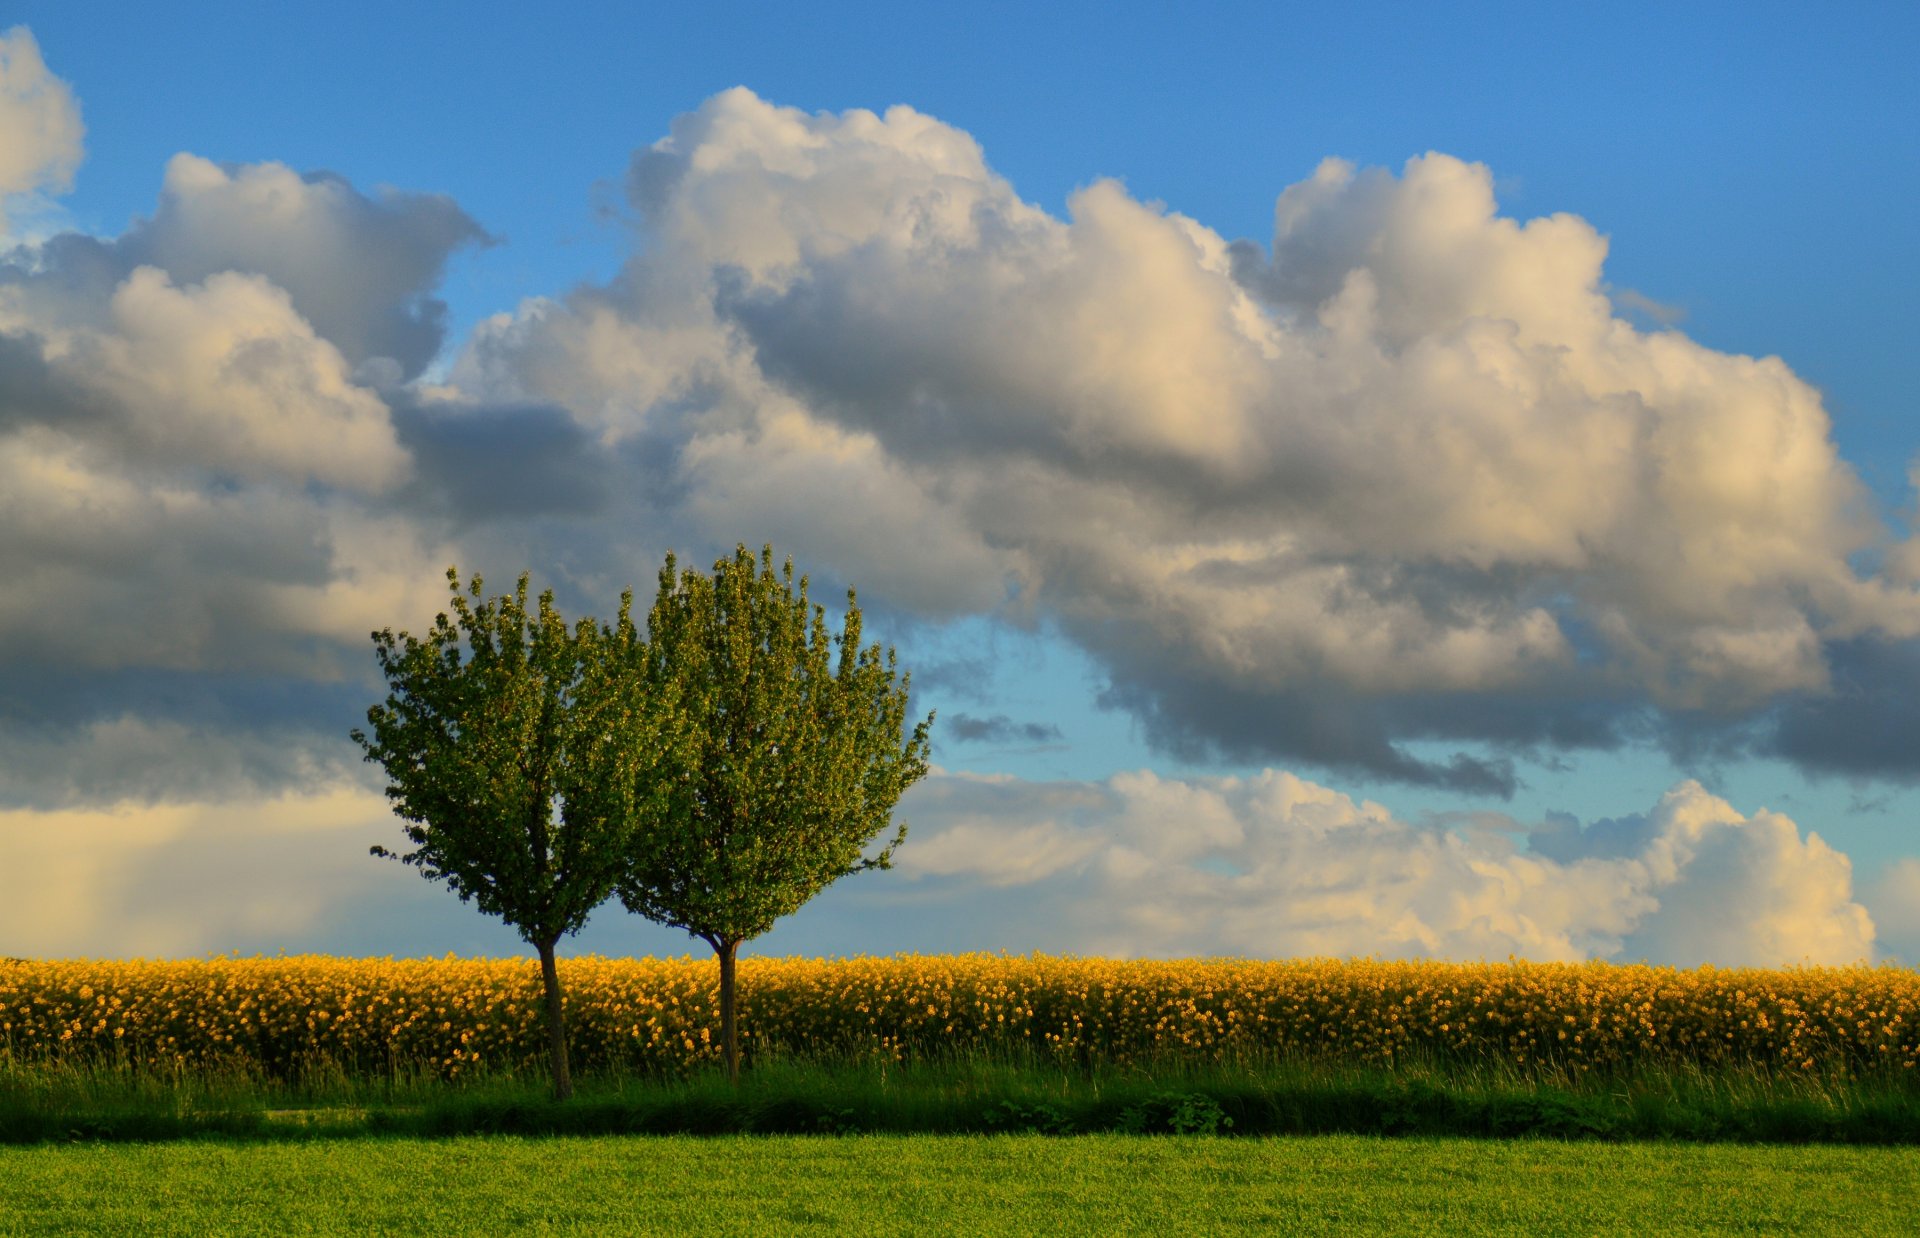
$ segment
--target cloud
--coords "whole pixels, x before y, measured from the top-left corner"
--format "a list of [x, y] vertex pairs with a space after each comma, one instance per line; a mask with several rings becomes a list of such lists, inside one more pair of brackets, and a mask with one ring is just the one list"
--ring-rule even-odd
[[1608, 290], [1609, 299], [1618, 307], [1639, 315], [1661, 327], [1672, 327], [1683, 321], [1687, 316], [1684, 308], [1655, 300], [1633, 289], [1616, 287]]
[[915, 825], [895, 864], [937, 904], [992, 898], [992, 890], [1021, 887], [1023, 899], [998, 902], [1001, 938], [1062, 951], [1121, 955], [1350, 956], [1645, 960], [1689, 966], [1854, 962], [1874, 956], [1874, 922], [1852, 893], [1850, 861], [1784, 816], [1764, 811], [1746, 817], [1690, 781], [1674, 787], [1645, 815], [1586, 826], [1562, 817], [1533, 833], [1530, 848], [1518, 845], [1519, 825], [1489, 814], [1458, 828], [1403, 822], [1380, 806], [1272, 769], [1247, 778], [1167, 779], [1142, 770], [1097, 782], [1037, 783], [941, 773], [915, 789], [902, 809]]
[[[1891, 742], [1838, 742], [1840, 717], [1899, 723], [1920, 614], [1914, 542], [1894, 544], [1833, 444], [1819, 395], [1779, 360], [1733, 356], [1621, 319], [1605, 290], [1606, 240], [1577, 216], [1503, 217], [1488, 168], [1429, 153], [1392, 172], [1330, 161], [1279, 195], [1270, 243], [1233, 241], [1105, 180], [1084, 186], [1061, 217], [1023, 201], [968, 134], [911, 108], [809, 115], [734, 89], [710, 99], [633, 158], [627, 185], [641, 243], [616, 277], [496, 314], [462, 343], [443, 384], [421, 377], [445, 332], [438, 287], [453, 256], [490, 238], [454, 201], [429, 193], [362, 189], [327, 173], [179, 155], [166, 166], [153, 213], [114, 238], [65, 233], [0, 255], [0, 562], [18, 586], [0, 598], [0, 718], [79, 742], [228, 744], [203, 776], [259, 789], [270, 768], [300, 787], [334, 767], [370, 678], [367, 631], [424, 624], [439, 607], [448, 562], [505, 581], [531, 565], [575, 608], [604, 613], [672, 547], [688, 562], [771, 537], [813, 574], [820, 597], [854, 581], [873, 611], [936, 625], [979, 617], [1077, 641], [1108, 676], [1101, 703], [1130, 712], [1161, 749], [1198, 759], [1284, 760], [1493, 796], [1512, 791], [1527, 760], [1561, 749], [1660, 741], [1676, 752], [1749, 747], [1818, 768], [1910, 777], [1920, 756]], [[296, 761], [262, 763], [248, 721], [255, 679], [316, 702], [273, 718]], [[78, 781], [57, 761], [31, 786], [68, 808]], [[45, 77], [29, 35], [14, 34], [8, 63]], [[209, 784], [191, 762], [167, 794], [200, 795]]]
[[[53, 678], [66, 693], [65, 716], [39, 702], [31, 684], [16, 699], [29, 702], [26, 717], [0, 717], [0, 751], [7, 753], [7, 777], [0, 784], [0, 809], [69, 810], [219, 802], [246, 797], [260, 798], [372, 781], [343, 740], [350, 725], [361, 720], [374, 695], [292, 681], [257, 681], [240, 693], [195, 677], [112, 675], [92, 679], [65, 674]], [[75, 700], [91, 687], [101, 700]]]
[[8, 198], [44, 192], [57, 194], [68, 189], [81, 159], [84, 130], [77, 103], [68, 84], [49, 73], [31, 30], [17, 26], [0, 35], [0, 241], [6, 240]]
[[1063, 737], [1060, 728], [1054, 724], [1030, 722], [1017, 723], [1002, 713], [984, 718], [956, 712], [942, 727], [943, 732], [959, 742], [1003, 744], [1040, 744], [1057, 743]]
[[[11, 586], [0, 599], [0, 737], [7, 755], [4, 804], [77, 811], [114, 805], [203, 802], [208, 796], [305, 792], [336, 778], [352, 754], [344, 736], [374, 694], [367, 633], [378, 626], [423, 626], [443, 603], [447, 563], [504, 575], [526, 565], [516, 546], [504, 563], [459, 542], [461, 529], [595, 506], [594, 477], [609, 468], [570, 415], [548, 408], [472, 407], [409, 383], [441, 348], [446, 308], [434, 295], [451, 254], [489, 238], [451, 199], [393, 190], [363, 193], [335, 175], [297, 173], [279, 164], [223, 165], [183, 153], [167, 165], [156, 211], [113, 238], [64, 232], [0, 249], [0, 560]], [[30, 34], [20, 29], [0, 44], [0, 193], [64, 189], [79, 153], [79, 117], [67, 87], [48, 75]]]
[[[1914, 863], [1897, 863], [1856, 902], [1847, 858], [1778, 813], [1744, 815], [1689, 781], [1673, 788], [1646, 814], [1584, 825], [1562, 817], [1527, 832], [1496, 813], [1420, 825], [1288, 773], [1269, 769], [1249, 778], [1167, 779], [1142, 770], [1095, 782], [1045, 782], [937, 771], [909, 793], [902, 812], [914, 825], [891, 878], [840, 885], [760, 948], [804, 952], [823, 939], [842, 949], [871, 949], [874, 917], [884, 916], [889, 950], [1036, 949], [1129, 957], [1198, 955], [1584, 959], [1734, 966], [1849, 962], [1874, 955], [1880, 914], [1883, 954], [1912, 941]], [[417, 955], [445, 953], [525, 954], [515, 934], [402, 868], [367, 858], [368, 845], [393, 842], [400, 827], [369, 778], [311, 771], [304, 791], [264, 790], [272, 776], [210, 782], [163, 802], [143, 797], [65, 808], [0, 807], [0, 952], [43, 957], [181, 957], [233, 949]], [[185, 752], [193, 736], [125, 721], [88, 734], [94, 757], [146, 762]], [[608, 909], [570, 949], [678, 951], [685, 941]]]
[[36, 957], [186, 957], [245, 946], [250, 953], [270, 942], [298, 947], [337, 905], [380, 885], [379, 865], [367, 855], [368, 842], [386, 837], [392, 818], [383, 797], [355, 787], [297, 796], [270, 796], [158, 806], [118, 804], [97, 809], [58, 811], [0, 811], [0, 934], [6, 953]]
[[[531, 960], [531, 950], [514, 929], [478, 911], [410, 868], [368, 855], [370, 845], [400, 843], [401, 826], [383, 795], [364, 778], [333, 779], [289, 791], [234, 785], [206, 788], [159, 803], [146, 796], [50, 810], [0, 806], [0, 956], [52, 958], [185, 958], [217, 953], [270, 954], [276, 951], [381, 957], [507, 957]], [[562, 943], [562, 954], [681, 954], [691, 945], [685, 935], [622, 913], [615, 901], [583, 933]], [[157, 738], [121, 735], [120, 752]]]
[[[1271, 246], [1232, 241], [1101, 180], [1074, 194], [1064, 220], [1023, 202], [967, 135], [910, 108], [809, 115], [734, 89], [710, 100], [633, 160], [628, 189], [646, 242], [617, 279], [488, 323], [452, 371], [468, 398], [550, 403], [621, 444], [653, 483], [652, 529], [708, 549], [770, 527], [808, 564], [933, 620], [974, 613], [1056, 625], [1108, 670], [1107, 704], [1133, 712], [1168, 750], [1245, 760], [1306, 759], [1330, 768], [1496, 795], [1514, 787], [1514, 759], [1551, 749], [1714, 734], [1824, 762], [1771, 708], [1830, 701], [1847, 641], [1905, 649], [1920, 630], [1920, 598], [1900, 579], [1857, 572], [1863, 552], [1901, 553], [1833, 444], [1819, 395], [1778, 359], [1720, 354], [1671, 329], [1645, 333], [1616, 312], [1602, 279], [1607, 240], [1571, 213], [1522, 222], [1501, 216], [1486, 167], [1428, 153], [1396, 173], [1330, 161], [1279, 196]], [[1409, 741], [1456, 743], [1453, 759], [1415, 757]]]
[[1894, 861], [1861, 893], [1861, 900], [1871, 911], [1883, 957], [1893, 959], [1909, 967], [1920, 965], [1920, 858], [1904, 857]]
[[221, 165], [191, 154], [179, 154], [167, 166], [157, 212], [117, 240], [113, 248], [123, 265], [159, 267], [178, 283], [194, 283], [226, 271], [256, 275], [284, 291], [295, 310], [354, 367], [384, 357], [406, 377], [417, 375], [439, 351], [445, 332], [446, 304], [432, 295], [453, 252], [492, 240], [453, 200], [442, 195], [383, 190], [369, 197], [335, 174], [300, 174], [281, 164]]

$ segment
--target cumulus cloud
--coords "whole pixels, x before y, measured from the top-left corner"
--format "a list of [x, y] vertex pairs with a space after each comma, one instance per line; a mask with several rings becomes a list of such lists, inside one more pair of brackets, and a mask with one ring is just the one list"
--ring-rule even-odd
[[157, 266], [177, 282], [197, 282], [222, 272], [238, 271], [259, 276], [284, 291], [295, 310], [353, 366], [386, 358], [407, 378], [418, 374], [439, 351], [445, 332], [446, 303], [431, 295], [453, 251], [491, 238], [446, 196], [386, 190], [367, 196], [339, 176], [322, 173], [300, 174], [279, 163], [224, 166], [191, 154], [180, 154], [167, 165], [157, 212], [115, 242], [116, 254], [124, 264]]
[[[910, 108], [809, 115], [734, 89], [711, 100], [634, 159], [628, 186], [646, 243], [617, 280], [495, 319], [471, 340], [452, 381], [472, 398], [530, 400], [562, 407], [629, 453], [656, 483], [651, 528], [724, 548], [742, 522], [780, 529], [799, 555], [899, 606], [936, 618], [972, 613], [1055, 622], [1109, 670], [1108, 704], [1133, 712], [1168, 749], [1257, 760], [1276, 756], [1481, 793], [1511, 791], [1514, 758], [1547, 748], [1738, 732], [1818, 767], [1824, 759], [1767, 711], [1840, 699], [1835, 650], [1850, 641], [1904, 648], [1920, 629], [1920, 599], [1898, 578], [1860, 575], [1855, 558], [1890, 543], [1853, 471], [1835, 452], [1819, 395], [1778, 359], [1728, 355], [1617, 315], [1602, 279], [1607, 240], [1571, 213], [1522, 222], [1500, 215], [1488, 168], [1430, 153], [1393, 172], [1330, 161], [1279, 197], [1271, 245], [1228, 241], [1201, 224], [1098, 181], [1074, 195], [1064, 220], [1023, 202], [967, 135]], [[1411, 755], [1407, 740], [1455, 741], [1460, 755], [1436, 762]]]
[[[164, 169], [155, 210], [115, 238], [60, 234], [0, 253], [0, 718], [9, 845], [56, 870], [59, 827], [122, 819], [140, 856], [199, 855], [187, 807], [365, 792], [344, 735], [372, 696], [369, 629], [423, 626], [441, 606], [448, 562], [504, 582], [529, 565], [559, 587], [563, 606], [604, 612], [672, 546], [688, 561], [771, 538], [827, 585], [856, 581], [868, 607], [938, 622], [976, 616], [1066, 634], [1102, 664], [1105, 694], [1167, 750], [1260, 763], [1276, 757], [1498, 795], [1530, 752], [1656, 738], [1675, 747], [1743, 742], [1817, 768], [1914, 773], [1915, 752], [1836, 718], [1899, 723], [1920, 696], [1913, 544], [1893, 547], [1831, 439], [1819, 396], [1779, 360], [1730, 356], [1620, 318], [1604, 288], [1605, 239], [1578, 217], [1504, 218], [1487, 168], [1431, 153], [1390, 172], [1330, 162], [1280, 196], [1270, 243], [1235, 242], [1104, 180], [1084, 187], [1062, 218], [1023, 201], [967, 134], [911, 108], [809, 115], [734, 89], [708, 101], [634, 158], [627, 181], [642, 243], [612, 281], [528, 302], [481, 324], [438, 383], [423, 378], [446, 329], [437, 289], [452, 256], [489, 238], [453, 201], [431, 194], [361, 189], [334, 175], [180, 155]], [[938, 779], [916, 798], [918, 871], [1039, 914], [1022, 892], [1046, 885], [1088, 949], [1418, 952], [1679, 958], [1694, 945], [1741, 958], [1850, 957], [1872, 946], [1840, 857], [1782, 817], [1740, 814], [1684, 785], [1619, 840], [1600, 827], [1537, 834], [1417, 827], [1289, 775], [1183, 783], [1140, 774], [1084, 785]], [[0, 129], [21, 161], [0, 192], [59, 190], [79, 152], [77, 110], [22, 31], [6, 39]], [[986, 703], [955, 739], [1052, 738]], [[1688, 895], [1751, 901], [1752, 915], [1690, 920]], [[1448, 741], [1459, 756], [1416, 756], [1415, 740]]]
[[21, 195], [62, 192], [68, 188], [81, 158], [84, 130], [77, 103], [69, 86], [47, 69], [34, 36], [26, 27], [15, 27], [0, 35], [0, 243], [6, 239], [8, 199]]
[[[517, 546], [503, 563], [460, 541], [463, 528], [593, 506], [594, 458], [574, 417], [552, 408], [475, 407], [412, 382], [443, 345], [446, 306], [434, 295], [452, 253], [490, 239], [453, 201], [437, 194], [358, 190], [340, 177], [268, 164], [228, 165], [182, 153], [166, 166], [155, 211], [116, 237], [66, 232], [0, 247], [0, 561], [10, 584], [0, 599], [0, 743], [7, 768], [0, 803], [63, 810], [312, 789], [336, 778], [372, 679], [366, 633], [381, 626], [422, 626], [444, 602], [441, 573], [450, 561], [502, 575], [526, 564]], [[70, 90], [47, 72], [31, 35], [19, 29], [0, 39], [0, 195], [60, 191], [70, 182], [82, 132]]]
[[1012, 886], [1024, 890], [1021, 900], [999, 903], [1002, 935], [1056, 949], [1115, 955], [1350, 956], [1642, 960], [1691, 966], [1854, 962], [1874, 957], [1875, 923], [1852, 893], [1850, 860], [1784, 816], [1763, 810], [1747, 817], [1691, 781], [1675, 786], [1645, 815], [1587, 825], [1562, 817], [1532, 832], [1530, 847], [1517, 823], [1491, 814], [1453, 825], [1402, 822], [1384, 808], [1274, 769], [1247, 778], [1169, 779], [1142, 770], [1097, 782], [1038, 783], [941, 773], [913, 791], [905, 809], [916, 825], [896, 867], [925, 886], [930, 902], [971, 901]]

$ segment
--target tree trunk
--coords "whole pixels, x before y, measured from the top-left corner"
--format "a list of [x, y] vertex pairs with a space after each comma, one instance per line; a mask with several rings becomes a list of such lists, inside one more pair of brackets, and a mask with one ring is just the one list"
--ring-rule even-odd
[[738, 941], [723, 939], [716, 948], [720, 966], [720, 998], [721, 1038], [727, 1077], [730, 1084], [737, 1085], [739, 1078], [739, 1060], [736, 985], [736, 968]]
[[541, 963], [555, 1100], [565, 1101], [571, 1098], [573, 1091], [569, 1068], [561, 988], [557, 972], [554, 941], [537, 943]]

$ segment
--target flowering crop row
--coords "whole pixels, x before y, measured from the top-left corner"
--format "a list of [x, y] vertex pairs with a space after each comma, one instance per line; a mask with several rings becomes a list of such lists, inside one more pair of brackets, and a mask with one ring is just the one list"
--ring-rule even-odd
[[[1209, 1061], [1278, 1055], [1389, 1063], [1408, 1053], [1590, 1070], [1680, 1062], [1814, 1071], [1911, 1070], [1920, 1056], [1920, 971], [1887, 967], [1680, 970], [1644, 966], [1353, 961], [1140, 961], [971, 954], [842, 960], [742, 959], [739, 972], [744, 1044], [748, 1054], [881, 1055], [901, 1060], [951, 1054], [1030, 1052], [1070, 1063], [1123, 1065], [1179, 1057]], [[146, 1068], [236, 1065], [283, 1077], [324, 1062], [349, 1071], [426, 1070], [450, 1076], [537, 1061], [544, 1045], [538, 967], [530, 960], [369, 960], [308, 956], [159, 962], [0, 962], [0, 1053], [17, 1061], [111, 1062]], [[564, 959], [561, 963], [575, 1067], [677, 1071], [717, 1057], [716, 968], [711, 959]]]

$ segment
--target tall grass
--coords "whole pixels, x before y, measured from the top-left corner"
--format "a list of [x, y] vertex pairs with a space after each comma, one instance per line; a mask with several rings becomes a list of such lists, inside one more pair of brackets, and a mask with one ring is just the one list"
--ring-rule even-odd
[[1224, 1061], [1175, 1057], [1123, 1066], [1065, 1065], [1035, 1053], [972, 1053], [899, 1062], [883, 1057], [764, 1056], [735, 1088], [713, 1067], [673, 1072], [591, 1072], [579, 1078], [574, 1101], [554, 1104], [543, 1071], [502, 1067], [451, 1081], [423, 1069], [354, 1074], [319, 1062], [289, 1076], [244, 1067], [159, 1071], [98, 1064], [0, 1062], [0, 1141], [214, 1137], [272, 1139], [389, 1134], [534, 1133], [1081, 1133], [1105, 1131], [1231, 1135], [1338, 1133], [1920, 1144], [1920, 1090], [1909, 1073], [1821, 1075], [1751, 1067], [1667, 1065], [1607, 1073], [1410, 1055], [1388, 1065], [1277, 1056]]

